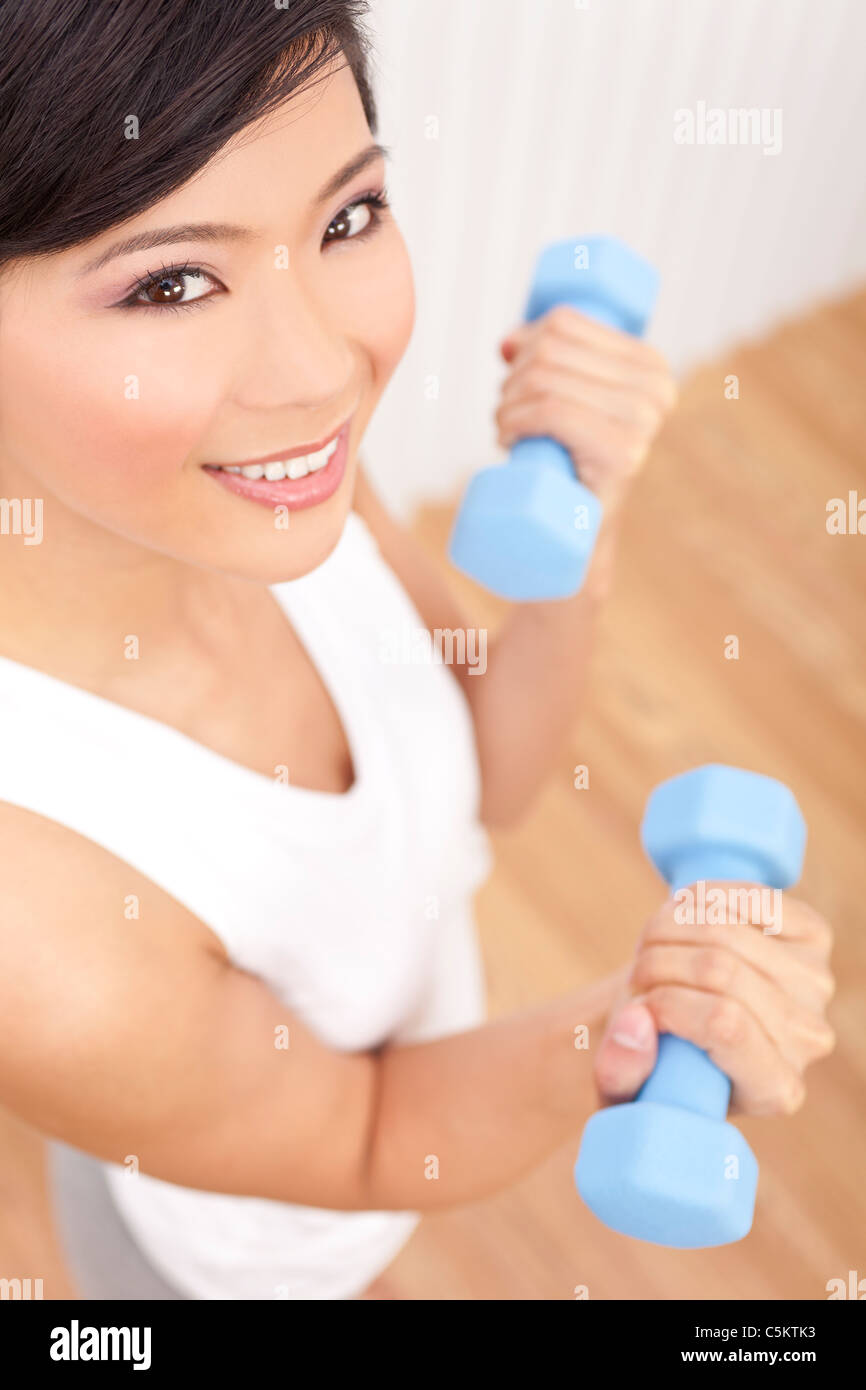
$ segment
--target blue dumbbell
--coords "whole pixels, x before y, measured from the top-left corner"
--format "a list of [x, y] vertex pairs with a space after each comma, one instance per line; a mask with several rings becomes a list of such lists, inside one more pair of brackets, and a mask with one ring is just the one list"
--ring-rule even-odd
[[[740, 1132], [726, 1121], [731, 1082], [701, 1049], [668, 1033], [661, 1035], [656, 1066], [633, 1102], [610, 1106], [592, 1116], [585, 1128], [573, 1176], [582, 1199], [605, 1224], [623, 1234], [675, 1248], [704, 1248], [740, 1240], [751, 1229], [758, 1172], [758, 1163]], [[720, 765], [706, 765], [660, 784], [650, 796], [641, 828], [642, 846], [674, 891], [705, 879], [739, 880], [785, 889], [799, 878], [807, 829], [794, 795], [782, 783], [757, 773]]]
[[[457, 567], [494, 592], [513, 601], [566, 598], [580, 589], [602, 518], [600, 502], [577, 479], [570, 453], [552, 438], [537, 436], [522, 439], [511, 449], [508, 463], [481, 470], [471, 481], [457, 517], [450, 543], [450, 558]], [[656, 297], [659, 278], [654, 268], [615, 238], [558, 241], [545, 249], [538, 260], [524, 319], [530, 323], [558, 304], [570, 305], [598, 321], [641, 337]]]

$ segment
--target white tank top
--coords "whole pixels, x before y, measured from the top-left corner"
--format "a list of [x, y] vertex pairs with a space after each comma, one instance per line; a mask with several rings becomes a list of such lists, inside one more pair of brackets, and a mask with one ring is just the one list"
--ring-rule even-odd
[[[484, 987], [470, 898], [491, 867], [488, 840], [477, 818], [480, 787], [471, 717], [460, 685], [441, 664], [405, 657], [424, 650], [416, 637], [423, 624], [359, 515], [352, 512], [333, 554], [310, 575], [271, 588], [325, 683], [342, 720], [357, 778], [345, 796], [294, 787], [244, 767], [161, 722], [24, 665], [0, 656], [0, 799], [48, 817], [108, 849], [180, 901], [221, 939], [233, 963], [259, 977], [328, 1044], [340, 1050], [369, 1049], [386, 1040], [421, 1041], [473, 1026], [484, 1019]], [[342, 1299], [357, 1296], [388, 1263], [419, 1222], [416, 1212], [343, 1212], [188, 1188], [129, 1171], [119, 1162], [103, 1164], [112, 1196], [138, 1244], [170, 1283], [193, 1299]]]

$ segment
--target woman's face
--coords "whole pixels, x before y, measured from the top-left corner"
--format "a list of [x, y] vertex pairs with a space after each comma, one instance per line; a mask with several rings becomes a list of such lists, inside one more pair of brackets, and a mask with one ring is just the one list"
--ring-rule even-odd
[[[186, 562], [272, 583], [296, 577], [322, 562], [338, 539], [351, 504], [359, 440], [412, 332], [415, 302], [405, 243], [389, 213], [357, 200], [383, 190], [384, 160], [378, 153], [327, 195], [321, 191], [372, 143], [353, 75], [344, 65], [229, 143], [197, 177], [141, 215], [69, 251], [12, 265], [0, 285], [0, 491], [44, 500], [46, 540], [69, 516]], [[217, 463], [237, 468], [269, 455], [278, 460], [331, 438], [348, 421], [336, 454], [319, 456], [304, 476], [251, 478], [213, 468]], [[172, 228], [157, 246], [114, 254], [92, 269], [117, 243]], [[292, 475], [303, 474], [306, 463], [289, 458]]]

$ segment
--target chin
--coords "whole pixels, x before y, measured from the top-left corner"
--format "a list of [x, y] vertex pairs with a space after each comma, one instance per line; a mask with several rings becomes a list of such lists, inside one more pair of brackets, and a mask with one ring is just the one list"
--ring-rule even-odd
[[331, 554], [341, 538], [350, 509], [351, 497], [337, 507], [325, 506], [303, 513], [290, 513], [288, 528], [279, 530], [269, 525], [266, 534], [242, 538], [239, 534], [229, 548], [223, 545], [207, 554], [199, 554], [176, 557], [222, 573], [268, 585], [299, 579], [319, 567]]

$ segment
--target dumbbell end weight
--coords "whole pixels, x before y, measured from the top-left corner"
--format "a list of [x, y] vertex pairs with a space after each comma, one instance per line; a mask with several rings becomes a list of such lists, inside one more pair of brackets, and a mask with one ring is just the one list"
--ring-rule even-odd
[[574, 1180], [582, 1200], [605, 1225], [622, 1234], [659, 1245], [682, 1249], [708, 1248], [739, 1241], [751, 1230], [758, 1177], [758, 1164], [744, 1137], [733, 1125], [679, 1108], [644, 1100], [640, 1104], [611, 1106], [594, 1114], [586, 1125], [574, 1171]]
[[763, 774], [722, 764], [706, 764], [660, 783], [650, 795], [641, 827], [641, 840], [646, 853], [674, 890], [701, 879], [748, 880], [781, 889], [789, 887], [800, 877], [807, 835], [805, 820], [793, 794], [784, 784]]
[[576, 481], [569, 453], [551, 438], [529, 437], [513, 446], [510, 464], [487, 468], [473, 476], [455, 523], [450, 543], [450, 558], [457, 568], [502, 597], [515, 601], [561, 599], [577, 592], [582, 585], [602, 518], [602, 507], [595, 495]]
[[573, 304], [598, 322], [636, 336], [643, 336], [658, 295], [660, 279], [657, 269], [619, 238], [610, 235], [563, 239], [547, 246], [538, 259], [524, 314], [526, 322], [532, 322], [557, 304]]

